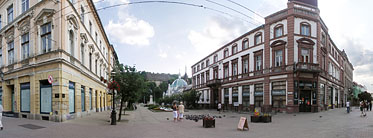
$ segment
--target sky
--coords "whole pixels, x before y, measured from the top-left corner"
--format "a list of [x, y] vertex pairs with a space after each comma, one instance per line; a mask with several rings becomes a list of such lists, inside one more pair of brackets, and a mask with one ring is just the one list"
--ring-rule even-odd
[[[182, 2], [190, 4], [201, 5], [208, 8], [178, 4], [164, 3], [146, 3], [126, 5], [100, 10], [98, 12], [102, 21], [110, 42], [114, 45], [120, 62], [127, 65], [135, 65], [138, 70], [143, 70], [151, 72], [160, 73], [184, 74], [186, 66], [188, 75], [191, 76], [191, 66], [214, 51], [230, 41], [264, 23], [264, 19], [260, 16], [267, 16], [287, 7], [287, 0], [168, 0], [175, 2]], [[368, 88], [368, 91], [373, 92], [373, 47], [370, 42], [372, 37], [373, 26], [370, 25], [373, 21], [370, 14], [373, 13], [372, 0], [319, 0], [318, 3], [321, 17], [329, 29], [329, 33], [337, 47], [341, 50], [345, 50], [351, 63], [354, 65], [354, 81], [364, 85]], [[131, 2], [139, 2], [145, 0], [93, 0], [97, 9], [109, 6]], [[229, 1], [233, 1], [246, 7], [255, 12], [254, 13]]]

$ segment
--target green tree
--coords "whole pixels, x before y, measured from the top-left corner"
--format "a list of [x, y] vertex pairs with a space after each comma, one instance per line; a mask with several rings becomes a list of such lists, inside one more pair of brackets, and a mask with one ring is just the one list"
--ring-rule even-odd
[[[120, 89], [116, 98], [121, 100], [119, 112], [119, 116], [118, 121], [121, 121], [121, 116], [123, 109], [124, 103], [127, 102], [127, 106], [128, 108], [132, 108], [132, 104], [136, 102], [138, 100], [144, 85], [144, 79], [138, 71], [137, 73], [135, 66], [130, 66], [117, 63], [114, 69], [116, 73], [114, 77], [114, 80], [120, 85]], [[125, 111], [124, 109], [124, 113], [125, 115]]]
[[372, 101], [372, 99], [371, 94], [366, 91], [364, 92], [363, 92], [359, 94], [358, 95], [359, 101]]

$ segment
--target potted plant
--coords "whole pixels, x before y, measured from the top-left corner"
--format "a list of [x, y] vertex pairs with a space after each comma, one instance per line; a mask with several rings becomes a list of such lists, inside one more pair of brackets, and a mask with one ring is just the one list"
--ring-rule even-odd
[[215, 119], [213, 117], [207, 116], [208, 117], [204, 117], [203, 120], [203, 127], [206, 128], [214, 127], [215, 129]]
[[253, 116], [251, 116], [251, 122], [257, 123], [255, 122], [261, 122], [261, 117], [259, 112], [255, 112]]
[[262, 121], [263, 123], [267, 123], [271, 122], [271, 115], [269, 114], [264, 114], [262, 117]]

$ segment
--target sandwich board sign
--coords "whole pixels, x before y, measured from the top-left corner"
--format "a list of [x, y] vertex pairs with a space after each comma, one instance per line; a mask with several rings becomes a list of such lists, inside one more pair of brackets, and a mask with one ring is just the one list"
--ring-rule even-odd
[[241, 131], [245, 130], [246, 127], [248, 131], [249, 129], [248, 122], [246, 117], [241, 117], [239, 123], [238, 124], [238, 128], [236, 129], [241, 130], [243, 130]]

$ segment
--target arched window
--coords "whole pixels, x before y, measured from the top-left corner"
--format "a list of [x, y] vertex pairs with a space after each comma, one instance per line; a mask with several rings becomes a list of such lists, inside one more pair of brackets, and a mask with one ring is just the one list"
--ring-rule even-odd
[[232, 55], [236, 54], [238, 51], [237, 44], [233, 44], [232, 49]]
[[224, 51], [224, 58], [228, 57], [229, 55], [228, 49], [227, 47]]
[[284, 32], [283, 33], [284, 28], [283, 30], [283, 25], [281, 24], [279, 24], [275, 26], [274, 29], [274, 38], [279, 38], [277, 37], [283, 36]]
[[300, 31], [301, 35], [310, 36], [311, 36], [311, 27], [309, 23], [303, 22], [302, 22], [300, 26]]
[[247, 38], [245, 38], [242, 43], [242, 50], [249, 48], [249, 42]]
[[255, 40], [254, 38], [255, 44], [256, 45], [257, 45], [261, 43], [262, 43], [262, 33], [261, 32], [257, 32], [259, 33], [255, 34]]
[[74, 34], [73, 30], [69, 30], [69, 37], [70, 51], [71, 56], [74, 56]]

